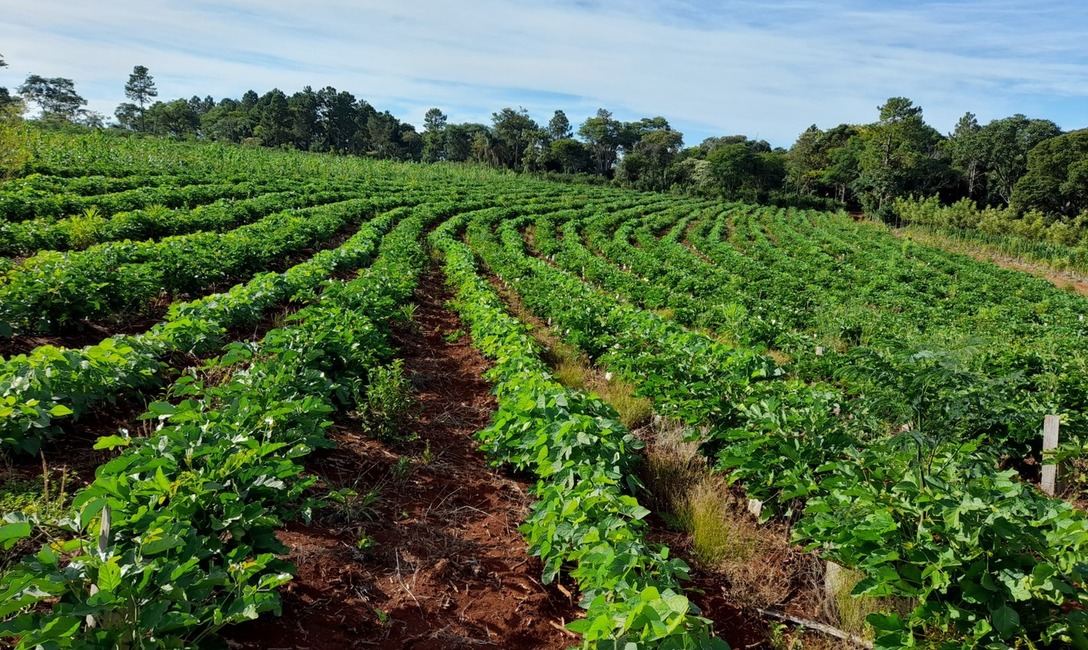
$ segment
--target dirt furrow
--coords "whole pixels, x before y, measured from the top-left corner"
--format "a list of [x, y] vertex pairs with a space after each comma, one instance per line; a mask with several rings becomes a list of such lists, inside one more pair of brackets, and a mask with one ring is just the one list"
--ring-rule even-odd
[[394, 443], [376, 442], [349, 423], [338, 424], [332, 434], [338, 448], [315, 455], [308, 469], [322, 478], [324, 490], [350, 489], [357, 495], [342, 507], [319, 513], [310, 525], [292, 524], [280, 534], [299, 573], [284, 590], [282, 618], [266, 618], [230, 630], [230, 644], [237, 648], [449, 648], [482, 647], [559, 649], [578, 642], [562, 626], [580, 611], [566, 587], [540, 584], [540, 561], [530, 557], [517, 527], [528, 512], [527, 486], [489, 467], [470, 436], [488, 424], [496, 403], [482, 375], [489, 365], [473, 347], [458, 317], [444, 305], [451, 297], [434, 268], [422, 279], [412, 324], [398, 330], [395, 342], [420, 404], [411, 425], [414, 440]]

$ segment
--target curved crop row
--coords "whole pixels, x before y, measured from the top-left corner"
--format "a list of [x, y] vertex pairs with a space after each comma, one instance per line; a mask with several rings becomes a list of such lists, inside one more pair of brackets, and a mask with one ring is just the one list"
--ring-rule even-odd
[[868, 577], [854, 590], [857, 595], [896, 595], [916, 598], [921, 603], [907, 618], [878, 614], [870, 618], [880, 648], [913, 647], [920, 638], [945, 639], [941, 648], [1012, 647], [1017, 643], [1082, 643], [1088, 592], [1088, 521], [1082, 513], [1014, 479], [1012, 471], [998, 471], [996, 455], [976, 445], [944, 444], [906, 434], [863, 444], [841, 396], [827, 387], [809, 386], [795, 380], [775, 380], [775, 365], [768, 359], [689, 332], [666, 319], [622, 304], [543, 262], [524, 256], [521, 238], [511, 223], [501, 225], [502, 243], [492, 240], [486, 223], [470, 229], [471, 243], [493, 270], [516, 288], [523, 302], [541, 318], [550, 318], [597, 361], [635, 381], [665, 414], [712, 425], [703, 447], [734, 480], [741, 480], [752, 495], [767, 500], [770, 512], [805, 509], [794, 534], [839, 562], [862, 570]]
[[644, 540], [646, 511], [627, 493], [636, 486], [632, 467], [639, 444], [619, 422], [614, 410], [598, 398], [567, 390], [551, 379], [525, 326], [505, 312], [500, 298], [476, 272], [472, 252], [453, 238], [459, 221], [449, 220], [431, 238], [445, 256], [445, 272], [458, 297], [455, 306], [469, 325], [477, 347], [497, 363], [487, 376], [496, 383], [500, 407], [491, 426], [478, 435], [495, 462], [511, 464], [538, 476], [532, 513], [523, 528], [532, 550], [545, 564], [544, 582], [551, 582], [566, 563], [575, 565], [570, 572], [581, 590], [587, 618], [570, 624], [569, 628], [582, 634], [584, 647], [617, 648], [727, 648], [723, 641], [710, 637], [709, 623], [680, 591], [679, 582], [687, 576], [687, 566], [669, 555], [667, 547], [655, 547]]
[[139, 172], [122, 176], [91, 175], [71, 176], [56, 176], [39, 173], [34, 173], [0, 182], [0, 193], [14, 193], [34, 191], [83, 196], [94, 196], [147, 187], [200, 185], [214, 181], [219, 184], [247, 182], [251, 177], [247, 174], [238, 174], [231, 176], [217, 175], [206, 170], [190, 169], [181, 174], [158, 174]]
[[228, 330], [257, 323], [268, 308], [308, 296], [333, 273], [352, 270], [368, 264], [378, 245], [379, 238], [410, 209], [400, 207], [364, 224], [341, 247], [323, 251], [282, 273], [262, 273], [229, 291], [170, 306], [164, 321], [141, 335], [108, 337], [102, 343], [76, 350], [43, 345], [27, 355], [17, 356], [0, 363], [0, 443], [35, 454], [42, 440], [56, 434], [66, 417], [78, 418], [94, 403], [159, 386], [167, 372], [163, 359], [171, 352], [207, 353], [221, 345]]
[[[327, 284], [320, 301], [298, 313], [295, 325], [269, 332], [260, 344], [234, 344], [219, 363], [235, 371], [225, 383], [214, 387], [188, 377], [178, 381], [172, 393], [177, 403], [154, 403], [147, 417], [159, 420], [159, 428], [151, 438], [110, 437], [99, 441], [99, 448], [122, 448], [122, 454], [99, 469], [95, 482], [75, 496], [66, 542], [48, 545], [0, 578], [0, 637], [14, 640], [16, 648], [153, 647], [195, 647], [224, 625], [251, 619], [280, 607], [276, 588], [291, 579], [291, 567], [278, 557], [285, 549], [274, 533], [313, 479], [302, 476], [301, 459], [323, 441], [328, 415], [367, 378], [367, 370], [391, 354], [385, 322], [400, 303], [409, 298], [423, 263], [420, 219], [408, 219], [390, 234], [374, 267], [352, 282]], [[31, 533], [31, 521], [9, 517], [2, 536], [8, 543]]]
[[195, 184], [178, 187], [139, 187], [114, 193], [87, 196], [62, 194], [29, 188], [13, 192], [0, 192], [0, 223], [7, 222], [11, 223], [34, 219], [57, 219], [82, 213], [92, 209], [102, 217], [155, 205], [160, 205], [170, 208], [192, 207], [225, 198], [242, 199], [265, 193], [286, 190], [298, 183], [292, 180], [273, 177], [258, 181], [245, 181], [238, 183]]
[[364, 215], [421, 200], [419, 196], [394, 195], [372, 199], [359, 199], [295, 211], [278, 212], [225, 233], [199, 233], [146, 242], [115, 242], [72, 253], [42, 252], [0, 276], [0, 336], [29, 332], [52, 332], [86, 318], [102, 317], [110, 314], [138, 311], [161, 292], [170, 295], [201, 293], [217, 285], [238, 280], [327, 241]]
[[356, 198], [364, 198], [392, 189], [385, 187], [370, 187], [310, 183], [295, 185], [288, 189], [266, 193], [246, 199], [227, 198], [189, 208], [169, 209], [162, 205], [118, 213], [109, 218], [94, 214], [62, 219], [34, 219], [16, 223], [0, 223], [0, 255], [10, 256], [31, 254], [43, 250], [61, 251], [86, 248], [95, 244], [126, 239], [137, 240], [154, 239], [203, 231], [224, 231], [240, 226], [277, 211], [304, 208]]

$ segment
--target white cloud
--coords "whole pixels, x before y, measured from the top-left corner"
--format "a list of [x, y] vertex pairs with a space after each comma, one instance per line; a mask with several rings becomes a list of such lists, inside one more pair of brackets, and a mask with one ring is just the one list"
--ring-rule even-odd
[[[576, 123], [603, 105], [625, 119], [661, 114], [687, 133], [689, 144], [711, 134], [748, 133], [787, 147], [806, 126], [872, 121], [878, 105], [891, 95], [905, 95], [924, 107], [928, 121], [946, 132], [966, 109], [986, 120], [1045, 105], [1051, 97], [1068, 111], [1068, 98], [1088, 98], [1088, 67], [1080, 46], [1088, 12], [1073, 2], [987, 0], [912, 3], [908, 8], [888, 9], [885, 3], [858, 0], [683, 2], [531, 2], [527, 0], [404, 0], [394, 3], [371, 0], [316, 0], [303, 4], [279, 0], [204, 2], [114, 0], [108, 3], [73, 0], [0, 0], [0, 42], [11, 68], [0, 74], [0, 83], [15, 87], [28, 72], [73, 78], [94, 109], [108, 114], [123, 99], [121, 88], [134, 64], [148, 65], [164, 98], [194, 95], [239, 96], [246, 90], [334, 85], [418, 125], [426, 108], [441, 106], [453, 121], [485, 121], [502, 106], [524, 106], [543, 122], [559, 107]], [[1043, 115], [1070, 129], [1069, 114]]]

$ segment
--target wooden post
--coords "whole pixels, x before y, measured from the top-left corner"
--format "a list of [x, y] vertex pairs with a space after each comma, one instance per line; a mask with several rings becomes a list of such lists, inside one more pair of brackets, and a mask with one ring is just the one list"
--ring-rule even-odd
[[825, 578], [824, 582], [825, 592], [830, 596], [834, 596], [841, 591], [844, 582], [843, 567], [834, 562], [826, 561]]
[[1047, 415], [1044, 420], [1043, 437], [1043, 445], [1044, 463], [1042, 467], [1041, 488], [1049, 496], [1056, 496], [1060, 491], [1058, 479], [1058, 466], [1052, 462], [1045, 461], [1046, 452], [1055, 450], [1058, 446], [1059, 436], [1059, 417], [1055, 415]]

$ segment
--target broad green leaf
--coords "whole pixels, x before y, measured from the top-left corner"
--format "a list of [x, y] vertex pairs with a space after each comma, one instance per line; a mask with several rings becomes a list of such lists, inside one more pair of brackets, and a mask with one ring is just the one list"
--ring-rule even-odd
[[30, 523], [26, 521], [0, 525], [0, 547], [6, 549], [10, 549], [20, 540], [30, 536], [32, 532], [32, 527]]
[[1020, 618], [1016, 611], [1006, 605], [994, 609], [991, 613], [991, 617], [994, 627], [1003, 639], [1007, 639], [1020, 628]]
[[124, 447], [131, 444], [131, 439], [116, 435], [111, 435], [99, 438], [94, 445], [94, 450], [100, 450], [107, 449], [111, 450], [120, 447]]
[[49, 412], [52, 417], [57, 418], [67, 416], [73, 414], [72, 409], [62, 404], [56, 404], [51, 408]]
[[113, 592], [121, 585], [122, 579], [121, 569], [118, 563], [119, 558], [110, 558], [110, 560], [99, 567], [97, 585], [99, 589], [105, 592]]

